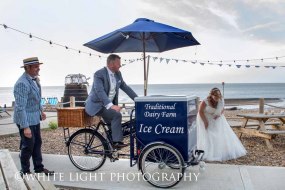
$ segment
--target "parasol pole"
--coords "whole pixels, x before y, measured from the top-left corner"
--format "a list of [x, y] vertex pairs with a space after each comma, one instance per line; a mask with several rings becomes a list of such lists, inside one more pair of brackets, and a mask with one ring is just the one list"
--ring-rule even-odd
[[222, 95], [224, 99], [224, 88], [225, 82], [222, 82], [222, 93], [223, 91]]
[[146, 79], [146, 90], [147, 92], [148, 85], [149, 71], [149, 65], [150, 57], [148, 54], [147, 59], [147, 66]]
[[144, 96], [148, 95], [147, 94], [147, 87], [146, 84], [147, 86], [146, 75], [146, 64], [145, 49], [145, 33], [143, 33], [143, 54], [144, 68]]

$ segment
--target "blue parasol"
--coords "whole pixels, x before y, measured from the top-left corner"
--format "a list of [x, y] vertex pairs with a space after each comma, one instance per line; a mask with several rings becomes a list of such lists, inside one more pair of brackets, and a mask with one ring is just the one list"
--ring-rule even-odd
[[144, 18], [137, 19], [131, 24], [120, 29], [114, 31], [96, 39], [84, 44], [86, 46], [92, 49], [102, 53], [106, 53], [135, 52], [143, 52], [144, 68], [144, 95], [146, 95], [146, 88], [147, 80], [146, 67], [145, 52], [163, 52], [165, 51], [183, 47], [197, 45], [201, 44], [192, 36], [191, 32], [176, 28], [171, 26], [156, 22], [152, 20]]

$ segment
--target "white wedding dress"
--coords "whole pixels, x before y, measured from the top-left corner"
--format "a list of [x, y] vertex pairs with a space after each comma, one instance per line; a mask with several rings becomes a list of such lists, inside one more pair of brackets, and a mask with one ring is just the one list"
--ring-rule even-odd
[[[244, 147], [236, 135], [233, 131], [225, 118], [224, 114], [221, 114], [222, 110], [224, 106], [224, 100], [219, 101], [216, 109], [210, 106], [207, 99], [203, 101], [207, 104], [204, 111], [205, 116], [208, 121], [208, 127], [206, 130], [204, 123], [199, 114], [197, 116], [197, 138], [198, 140], [197, 145], [197, 149], [206, 151], [205, 152], [202, 160], [211, 161], [223, 161], [237, 158], [246, 155], [246, 151]], [[221, 116], [214, 120], [215, 114]]]

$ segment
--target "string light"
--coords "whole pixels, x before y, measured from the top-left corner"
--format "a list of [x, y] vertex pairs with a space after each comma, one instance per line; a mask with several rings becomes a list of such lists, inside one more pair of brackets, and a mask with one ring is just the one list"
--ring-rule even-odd
[[[153, 58], [154, 61], [158, 60], [161, 62], [166, 59], [166, 63], [169, 63], [171, 59], [177, 63], [180, 62], [188, 63], [187, 62], [195, 64], [198, 63], [201, 65], [209, 64], [210, 65], [216, 65], [220, 66], [224, 65], [223, 63], [229, 62], [233, 62], [236, 67], [239, 68], [242, 66], [245, 66], [246, 68], [253, 67], [258, 68], [262, 67], [259, 65], [245, 64], [247, 65], [236, 65], [237, 62], [245, 62], [249, 63], [250, 62], [259, 61], [264, 62], [264, 60], [275, 60], [279, 61], [281, 59], [285, 57], [285, 55], [283, 56], [279, 56], [263, 58], [253, 59], [245, 59], [225, 60], [218, 60], [220, 61], [210, 60], [205, 61], [203, 60], [184, 60], [174, 59], [154, 57]], [[1, 25], [6, 29], [10, 29], [28, 36], [29, 38], [33, 38], [38, 39], [42, 41], [44, 41], [50, 44], [51, 45], [53, 44], [62, 47], [66, 49], [75, 51], [79, 53], [83, 53], [88, 55], [91, 57], [92, 55], [97, 56], [100, 60], [102, 57], [104, 58], [108, 58], [100, 55], [96, 55], [88, 52], [86, 52], [57, 43], [50, 41], [52, 40], [48, 40], [32, 35], [31, 33], [27, 33], [14, 28], [10, 27], [5, 24], [0, 24]], [[275, 66], [270, 66], [266, 65], [265, 68], [271, 68], [275, 69], [276, 67], [285, 68], [285, 66], [279, 66], [273, 65]], [[140, 61], [144, 59], [140, 58], [139, 58], [137, 59], [128, 60], [129, 63], [132, 63], [136, 61]], [[230, 64], [225, 64], [230, 67], [233, 66]], [[197, 47], [196, 47], [195, 51], [195, 55], [196, 55]], [[215, 62], [219, 62], [219, 64], [215, 64]], [[148, 56], [151, 57], [153, 56]]]
[[[230, 67], [233, 65], [231, 64], [227, 64], [223, 62], [227, 62], [229, 61], [221, 60], [217, 61], [220, 63], [213, 63], [209, 60], [205, 61], [197, 60], [185, 60], [171, 59], [159, 57], [152, 57], [154, 62], [157, 60], [158, 60], [161, 62], [163, 62], [165, 59], [168, 64], [167, 60], [172, 60], [176, 62], [177, 63], [178, 61], [186, 63], [188, 62], [189, 63], [195, 64], [197, 63], [202, 66], [207, 65], [205, 64], [211, 65], [218, 66], [222, 67], [223, 65], [227, 65]], [[238, 68], [243, 68], [241, 67], [250, 68], [260, 68], [261, 66], [260, 65], [252, 64], [247, 64], [253, 60], [247, 59], [242, 61], [247, 63], [245, 64], [236, 64], [237, 62], [241, 62], [241, 60], [234, 60], [230, 61], [233, 62], [237, 69]], [[278, 67], [282, 68], [285, 67], [285, 66], [277, 65], [271, 66], [265, 65], [267, 66], [262, 66], [262, 67], [267, 68], [272, 68], [274, 69]], [[264, 58], [260, 59], [253, 59], [255, 60], [262, 61], [262, 63], [264, 59], [269, 59], [267, 58]], [[285, 56], [279, 56], [278, 59], [279, 60], [280, 58], [284, 58]], [[274, 59], [275, 61], [276, 57], [273, 57], [272, 60]]]
[[101, 59], [102, 58], [107, 58], [107, 57], [99, 55], [94, 54], [87, 52], [82, 51], [78, 49], [72, 48], [66, 45], [58, 44], [60, 43], [52, 42], [51, 40], [47, 40], [36, 36], [31, 34], [32, 33], [27, 33], [17, 29], [10, 27], [5, 24], [0, 24], [0, 26], [3, 26], [5, 30], [6, 29], [9, 29], [17, 32], [28, 36], [30, 38], [32, 38], [47, 42], [48, 43], [51, 45], [54, 45], [62, 47], [69, 50], [73, 50], [74, 51], [82, 54], [86, 54], [90, 56], [91, 58], [92, 54], [94, 56], [96, 56]]

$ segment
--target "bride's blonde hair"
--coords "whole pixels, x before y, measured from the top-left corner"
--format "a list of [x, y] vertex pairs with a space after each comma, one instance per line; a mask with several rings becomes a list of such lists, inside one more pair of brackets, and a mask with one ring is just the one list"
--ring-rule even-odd
[[219, 97], [220, 100], [222, 100], [222, 96], [220, 91], [219, 89], [215, 87], [216, 88], [211, 89], [207, 98], [208, 102], [210, 103], [213, 108], [217, 108], [218, 102], [215, 101], [212, 97], [213, 95]]

